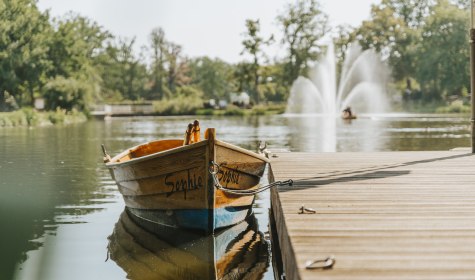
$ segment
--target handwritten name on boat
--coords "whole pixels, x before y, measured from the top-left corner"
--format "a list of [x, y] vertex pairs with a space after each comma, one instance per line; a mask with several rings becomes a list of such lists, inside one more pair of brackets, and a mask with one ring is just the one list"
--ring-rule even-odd
[[223, 184], [227, 187], [229, 183], [235, 184], [239, 184], [239, 181], [240, 173], [236, 171], [231, 169], [228, 169], [224, 170], [223, 168], [219, 170], [218, 174], [218, 178], [221, 184]]
[[187, 192], [198, 189], [203, 188], [203, 179], [201, 175], [196, 175], [196, 173], [191, 173], [189, 168], [186, 172], [186, 176], [183, 176], [183, 174], [178, 174], [174, 173], [166, 175], [165, 180], [165, 185], [169, 187], [170, 191], [167, 193], [167, 197], [168, 197], [175, 193], [180, 192], [184, 192], [184, 199], [187, 200]]

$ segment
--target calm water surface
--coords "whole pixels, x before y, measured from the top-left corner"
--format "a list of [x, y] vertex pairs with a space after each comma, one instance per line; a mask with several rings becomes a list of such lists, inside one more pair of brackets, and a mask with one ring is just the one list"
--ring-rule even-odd
[[[118, 118], [62, 127], [0, 129], [0, 279], [142, 279], [149, 277], [159, 279], [195, 279], [203, 276], [202, 263], [211, 262], [215, 255], [222, 260], [216, 264], [223, 277], [259, 279], [274, 279], [269, 242], [266, 235], [268, 222], [269, 194], [264, 192], [256, 199], [254, 218], [217, 236], [199, 239], [170, 233], [151, 236], [126, 215], [122, 199], [108, 172], [103, 166], [100, 144], [105, 143], [109, 153], [113, 155], [128, 147], [153, 139], [182, 137], [187, 124], [193, 117], [143, 117], [139, 118]], [[428, 150], [446, 150], [470, 145], [469, 116], [444, 116], [394, 114], [365, 116], [351, 122], [314, 116], [282, 116], [201, 118], [202, 128], [216, 127], [219, 139], [256, 151], [259, 140], [267, 141], [270, 150], [283, 148], [293, 151], [314, 152]]]

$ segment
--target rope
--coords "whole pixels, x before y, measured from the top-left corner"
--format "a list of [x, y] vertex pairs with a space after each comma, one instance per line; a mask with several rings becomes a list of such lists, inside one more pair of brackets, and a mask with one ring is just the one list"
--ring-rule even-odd
[[261, 186], [256, 189], [248, 190], [240, 190], [227, 188], [221, 185], [218, 178], [217, 177], [218, 172], [219, 174], [220, 165], [211, 160], [211, 164], [209, 168], [209, 172], [212, 176], [214, 182], [214, 186], [218, 189], [232, 194], [241, 195], [254, 195], [276, 186], [283, 186], [287, 185], [292, 186], [294, 180], [290, 179], [285, 181], [277, 181], [265, 186]]

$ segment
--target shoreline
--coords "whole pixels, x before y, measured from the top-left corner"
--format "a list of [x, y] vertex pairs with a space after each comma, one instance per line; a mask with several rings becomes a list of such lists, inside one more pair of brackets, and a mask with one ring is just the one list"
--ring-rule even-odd
[[86, 122], [88, 118], [85, 113], [76, 111], [68, 112], [64, 110], [60, 110], [44, 112], [39, 112], [30, 108], [24, 108], [19, 110], [10, 112], [0, 112], [0, 128], [38, 127], [43, 127], [55, 125], [68, 125], [70, 124]]
[[[201, 116], [220, 116], [224, 117], [241, 116], [278, 115], [286, 115], [290, 117], [307, 116], [324, 116], [320, 114], [285, 114], [285, 109], [279, 108], [267, 109], [260, 107], [261, 108], [244, 109], [236, 108], [217, 110], [213, 110], [203, 109], [199, 110], [193, 114], [173, 114], [168, 115], [153, 113], [143, 114], [145, 113], [130, 114], [99, 114], [92, 112], [86, 115], [85, 113], [76, 111], [68, 112], [61, 110], [44, 112], [40, 112], [27, 108], [9, 112], [0, 112], [0, 128], [37, 127], [43, 127], [55, 125], [66, 125], [85, 122], [89, 120], [103, 120], [112, 118], [129, 117], [169, 117], [192, 116], [200, 117]], [[412, 118], [419, 117], [423, 118], [440, 117], [458, 117], [469, 116], [469, 113], [437, 112], [426, 113], [416, 112], [409, 112], [396, 111], [387, 113], [371, 114], [360, 114], [359, 116], [363, 118], [385, 117], [390, 118], [399, 117], [406, 118]]]

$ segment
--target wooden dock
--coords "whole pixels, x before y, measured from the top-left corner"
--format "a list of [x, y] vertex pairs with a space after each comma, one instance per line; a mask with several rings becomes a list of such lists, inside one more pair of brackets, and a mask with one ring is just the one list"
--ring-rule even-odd
[[[273, 236], [280, 248], [286, 280], [309, 279], [475, 279], [475, 155], [463, 150], [440, 152], [389, 152], [367, 153], [278, 153], [272, 160], [269, 176], [271, 181], [294, 179], [294, 186], [271, 190], [271, 201], [277, 237]], [[330, 269], [306, 269], [306, 261], [325, 259], [334, 256], [335, 264]], [[316, 213], [299, 214], [301, 206], [314, 209]]]

